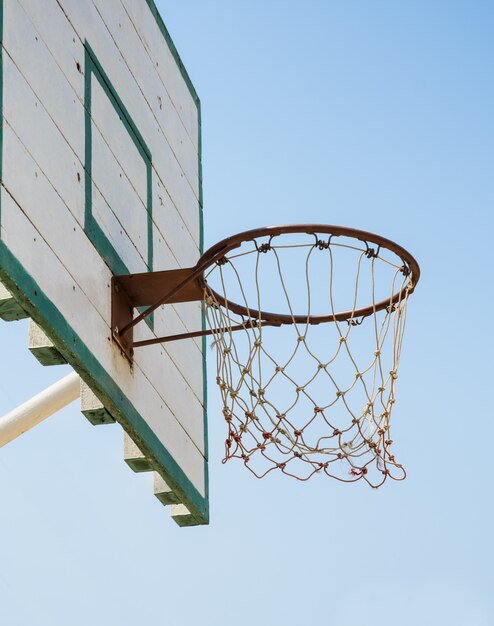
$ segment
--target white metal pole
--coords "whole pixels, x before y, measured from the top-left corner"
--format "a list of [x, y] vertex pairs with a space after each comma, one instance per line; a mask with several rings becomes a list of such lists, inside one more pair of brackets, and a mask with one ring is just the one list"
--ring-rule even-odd
[[0, 418], [0, 448], [75, 400], [80, 396], [80, 379], [77, 372], [73, 372]]

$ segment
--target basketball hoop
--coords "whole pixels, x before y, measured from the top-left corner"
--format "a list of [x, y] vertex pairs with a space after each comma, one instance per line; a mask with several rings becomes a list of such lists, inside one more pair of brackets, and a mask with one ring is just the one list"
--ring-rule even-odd
[[[237, 457], [259, 479], [276, 470], [304, 481], [320, 473], [348, 483], [362, 479], [377, 488], [389, 477], [400, 481], [407, 475], [392, 453], [391, 423], [408, 300], [421, 275], [417, 262], [404, 248], [385, 238], [364, 231], [334, 226], [305, 224], [262, 228], [241, 233], [220, 242], [207, 251], [193, 268], [158, 273], [162, 298], [151, 303], [149, 295], [139, 299], [129, 286], [133, 278], [120, 277], [130, 306], [150, 306], [145, 312], [125, 323], [117, 335], [121, 345], [128, 348], [210, 333], [216, 353], [217, 377], [227, 429], [224, 462]], [[124, 344], [122, 339], [134, 325], [164, 303], [203, 299], [209, 330]], [[284, 310], [269, 312], [276, 303], [283, 305]]]

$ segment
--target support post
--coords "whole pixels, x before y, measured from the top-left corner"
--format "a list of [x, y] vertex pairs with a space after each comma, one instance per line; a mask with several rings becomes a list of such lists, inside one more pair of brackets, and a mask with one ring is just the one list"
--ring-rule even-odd
[[80, 393], [79, 375], [73, 372], [0, 418], [0, 448], [38, 424], [42, 421], [63, 408], [79, 397]]

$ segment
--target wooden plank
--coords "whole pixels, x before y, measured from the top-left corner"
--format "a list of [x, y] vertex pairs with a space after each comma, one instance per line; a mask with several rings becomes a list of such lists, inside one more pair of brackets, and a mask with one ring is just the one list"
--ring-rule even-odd
[[137, 473], [151, 471], [155, 468], [153, 466], [135, 443], [131, 437], [124, 432], [124, 460], [133, 471]]
[[194, 526], [198, 525], [198, 523], [184, 504], [176, 504], [172, 505], [171, 516], [172, 518], [179, 526], [184, 527]]
[[116, 421], [110, 413], [88, 385], [81, 379], [80, 387], [81, 389], [81, 412], [88, 420], [93, 425], [107, 424], [114, 423]]
[[0, 319], [7, 322], [20, 320], [28, 317], [27, 313], [22, 308], [8, 290], [0, 283]]
[[45, 333], [33, 320], [29, 320], [29, 331], [28, 329], [29, 342], [28, 349], [43, 366], [50, 366], [63, 364], [67, 363], [65, 359], [51, 340]]
[[153, 474], [153, 482], [154, 494], [161, 503], [166, 506], [179, 503], [178, 497], [176, 495], [159, 473], [155, 472]]

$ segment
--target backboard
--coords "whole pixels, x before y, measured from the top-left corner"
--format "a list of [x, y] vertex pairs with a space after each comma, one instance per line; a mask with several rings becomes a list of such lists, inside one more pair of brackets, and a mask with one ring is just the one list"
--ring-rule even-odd
[[[129, 435], [170, 490], [169, 501], [183, 504], [182, 524], [199, 524], [208, 522], [207, 439], [204, 352], [204, 338], [153, 346], [135, 355], [131, 365], [111, 339], [111, 278], [116, 275], [193, 266], [202, 252], [202, 228], [200, 102], [152, 0], [3, 0], [0, 5], [2, 14], [1, 85], [2, 92], [1, 147], [0, 279], [27, 313], [35, 321]], [[162, 307], [136, 329], [136, 340], [197, 330], [204, 326], [201, 302], [190, 302]]]

